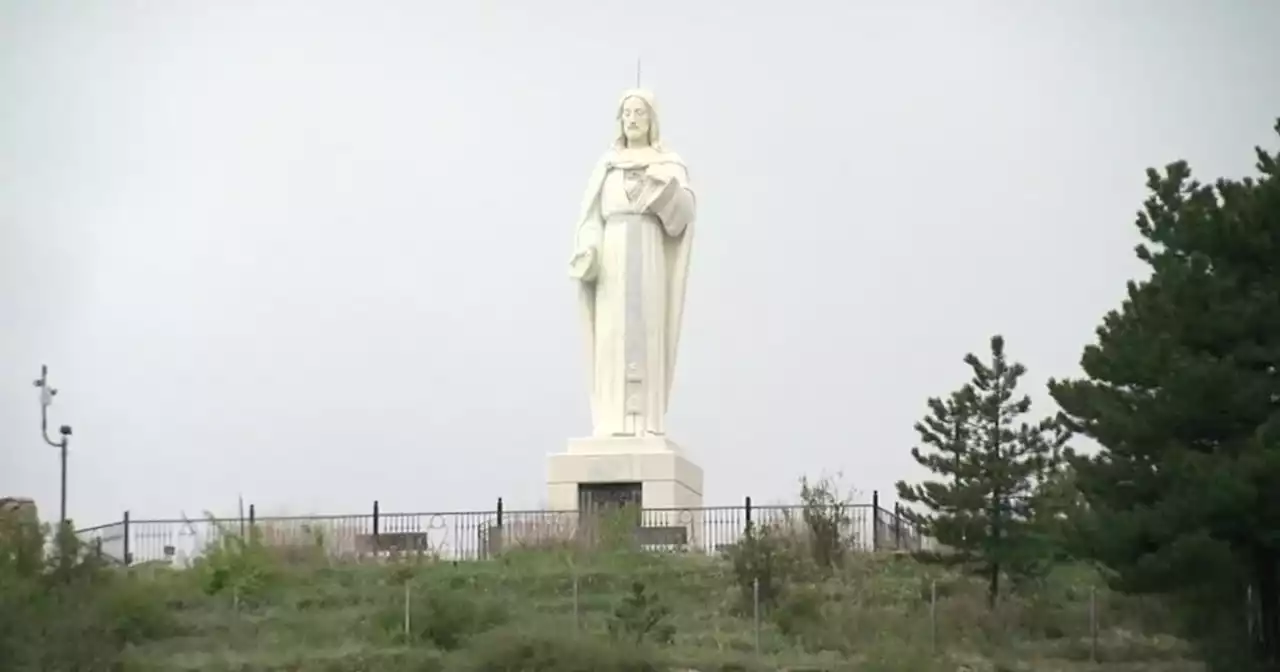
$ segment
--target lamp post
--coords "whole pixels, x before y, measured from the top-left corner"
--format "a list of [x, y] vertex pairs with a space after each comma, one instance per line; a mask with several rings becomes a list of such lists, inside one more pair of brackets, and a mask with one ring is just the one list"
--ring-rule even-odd
[[49, 385], [47, 379], [47, 366], [42, 364], [40, 378], [34, 382], [34, 386], [40, 389], [41, 417], [42, 436], [47, 444], [60, 450], [60, 506], [59, 527], [64, 527], [67, 521], [67, 466], [69, 437], [73, 434], [70, 425], [62, 425], [59, 429], [60, 439], [55, 442], [48, 434], [48, 409], [58, 391]]

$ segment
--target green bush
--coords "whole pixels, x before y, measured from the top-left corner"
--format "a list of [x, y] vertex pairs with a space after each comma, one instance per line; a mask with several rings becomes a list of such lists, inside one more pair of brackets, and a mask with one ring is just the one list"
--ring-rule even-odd
[[747, 530], [740, 542], [725, 550], [725, 554], [731, 565], [734, 580], [739, 590], [741, 610], [747, 614], [753, 613], [758, 599], [760, 609], [765, 610], [777, 604], [784, 594], [789, 584], [801, 573], [803, 560], [795, 541], [782, 526], [771, 524], [756, 524]]
[[834, 478], [823, 477], [815, 481], [801, 478], [801, 511], [798, 521], [787, 516], [750, 526], [739, 543], [726, 550], [740, 594], [744, 612], [753, 613], [758, 590], [759, 607], [763, 612], [778, 607], [792, 584], [819, 582], [841, 568], [858, 543], [853, 524], [851, 495], [840, 494]]
[[404, 597], [399, 596], [383, 608], [378, 617], [380, 628], [396, 642], [407, 644], [428, 644], [444, 651], [460, 649], [471, 637], [507, 623], [510, 619], [510, 615], [502, 602], [488, 595], [478, 593], [463, 586], [443, 585], [422, 586], [409, 583], [408, 635], [406, 639]]
[[[824, 597], [819, 587], [801, 584], [793, 587], [770, 613], [771, 621], [776, 624], [782, 634], [803, 642], [811, 637], [810, 632], [815, 624], [821, 624], [826, 622], [824, 611]], [[819, 646], [806, 648], [815, 648], [819, 650], [830, 647]]]
[[60, 529], [47, 556], [43, 548], [48, 529], [33, 522], [0, 518], [0, 669], [17, 672], [49, 672], [65, 670], [113, 670], [127, 646], [179, 634], [177, 623], [165, 604], [164, 597], [125, 569], [108, 566], [97, 554], [87, 552], [68, 526]]
[[661, 644], [670, 644], [675, 634], [675, 627], [670, 621], [670, 610], [653, 591], [648, 590], [642, 581], [634, 581], [631, 590], [621, 601], [608, 622], [608, 630], [615, 638], [628, 640], [636, 644], [651, 641]]
[[256, 603], [264, 597], [266, 592], [279, 578], [278, 564], [263, 540], [261, 531], [255, 526], [251, 526], [247, 537], [224, 529], [195, 562], [192, 568], [204, 592], [208, 595], [229, 595], [238, 605], [243, 602]]

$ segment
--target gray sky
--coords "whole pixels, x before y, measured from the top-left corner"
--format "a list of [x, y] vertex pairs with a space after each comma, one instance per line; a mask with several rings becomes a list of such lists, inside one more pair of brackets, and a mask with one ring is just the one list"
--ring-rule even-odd
[[239, 493], [265, 513], [356, 513], [380, 499], [384, 511], [440, 511], [540, 505], [546, 456], [589, 431], [582, 349], [567, 266], [578, 203], [591, 167], [612, 138], [612, 111], [642, 53], [644, 84], [657, 91], [665, 138], [689, 163], [701, 210], [669, 432], [705, 468], [707, 504], [793, 499], [799, 475], [843, 471], [846, 485], [888, 493], [897, 478], [918, 475], [908, 453], [926, 397], [950, 391], [967, 377], [960, 357], [1003, 332], [1045, 413], [1044, 379], [1075, 373], [1081, 348], [1140, 267], [1131, 253], [1145, 167], [1185, 157], [1203, 177], [1245, 174], [1279, 111], [1280, 4], [1273, 1], [743, 2], [105, 2], [0, 0], [0, 494], [34, 496], [47, 516], [57, 516], [57, 455], [38, 438], [38, 402], [30, 383], [45, 361], [60, 392], [52, 421], [73, 423], [70, 511], [79, 523], [231, 510]]

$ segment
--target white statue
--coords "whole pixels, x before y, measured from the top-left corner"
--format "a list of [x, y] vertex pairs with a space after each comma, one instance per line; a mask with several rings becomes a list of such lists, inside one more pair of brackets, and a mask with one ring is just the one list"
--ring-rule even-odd
[[618, 134], [613, 146], [599, 161], [589, 181], [577, 227], [570, 275], [577, 281], [587, 340], [594, 436], [663, 436], [681, 326], [696, 206], [684, 162], [661, 143], [659, 119], [651, 92], [633, 89], [623, 95], [617, 112]]

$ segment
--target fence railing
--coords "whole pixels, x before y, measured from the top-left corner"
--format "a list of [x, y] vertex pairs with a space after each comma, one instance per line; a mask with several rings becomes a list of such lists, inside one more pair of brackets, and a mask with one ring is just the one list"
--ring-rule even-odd
[[[258, 517], [252, 504], [244, 518], [133, 520], [126, 511], [120, 521], [76, 531], [80, 539], [106, 557], [125, 564], [160, 561], [187, 565], [225, 537], [253, 535], [267, 545], [280, 548], [322, 547], [325, 553], [336, 556], [355, 557], [395, 553], [424, 553], [452, 560], [476, 560], [489, 558], [506, 549], [556, 547], [599, 536], [599, 517], [576, 511], [506, 511], [500, 497], [491, 511], [423, 513], [383, 513], [376, 501], [368, 514], [325, 516]], [[755, 506], [749, 497], [739, 506], [639, 510], [633, 531], [639, 544], [649, 549], [716, 554], [737, 543], [752, 525], [805, 529], [805, 505]], [[928, 543], [902, 515], [896, 504], [892, 510], [880, 507], [877, 492], [869, 504], [847, 504], [823, 514], [839, 518], [841, 540], [858, 550], [922, 550]]]

